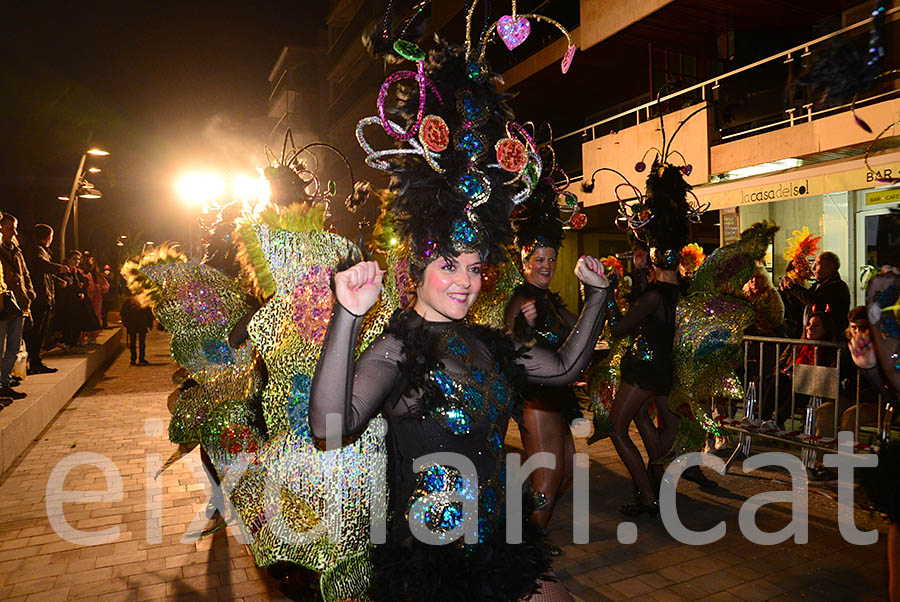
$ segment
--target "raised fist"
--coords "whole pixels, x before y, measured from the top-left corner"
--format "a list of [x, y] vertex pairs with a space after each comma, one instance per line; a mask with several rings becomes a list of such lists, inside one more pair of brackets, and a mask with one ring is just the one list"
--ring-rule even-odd
[[364, 315], [376, 302], [382, 288], [383, 272], [375, 261], [363, 262], [358, 263], [344, 271], [338, 273], [334, 276], [335, 292], [338, 301], [345, 309], [358, 316]]

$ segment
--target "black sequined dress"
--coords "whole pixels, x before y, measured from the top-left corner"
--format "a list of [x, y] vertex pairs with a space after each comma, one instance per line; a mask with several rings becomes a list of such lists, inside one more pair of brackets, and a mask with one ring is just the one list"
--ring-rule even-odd
[[[528, 344], [539, 345], [556, 351], [567, 338], [576, 320], [576, 316], [567, 310], [558, 294], [532, 285], [527, 282], [516, 288], [507, 306], [507, 328], [518, 341]], [[523, 393], [527, 404], [539, 408], [563, 413], [567, 422], [581, 416], [576, 396], [569, 386], [558, 386], [531, 384], [526, 387]], [[520, 311], [522, 304], [529, 300], [534, 300], [537, 314], [537, 321], [534, 327], [530, 326]]]
[[[354, 362], [353, 355], [362, 320], [336, 303], [311, 389], [309, 421], [313, 435], [324, 438], [326, 414], [337, 413], [343, 415], [342, 436], [358, 434], [379, 411], [387, 420], [389, 507], [387, 543], [373, 547], [374, 579], [370, 592], [374, 600], [481, 601], [515, 601], [533, 591], [537, 578], [548, 572], [549, 564], [539, 531], [526, 519], [520, 544], [506, 543], [505, 438], [509, 418], [520, 412], [520, 390], [525, 383], [563, 384], [573, 381], [584, 368], [604, 324], [606, 290], [592, 289], [570, 337], [556, 352], [540, 348], [525, 350], [501, 332], [460, 322], [427, 322], [414, 312], [397, 312], [384, 332]], [[451, 538], [473, 511], [477, 512], [477, 544]], [[447, 462], [424, 457], [439, 452], [453, 452], [465, 461]], [[419, 541], [418, 533], [423, 529], [444, 546]], [[465, 472], [474, 469], [477, 481], [465, 479]], [[421, 471], [413, 464], [422, 460]]]
[[633, 334], [632, 346], [623, 358], [621, 364], [622, 379], [628, 383], [662, 396], [668, 395], [671, 388], [673, 375], [673, 350], [675, 331], [676, 308], [680, 292], [679, 285], [653, 281], [635, 302], [625, 316], [610, 316], [611, 333], [615, 338]]

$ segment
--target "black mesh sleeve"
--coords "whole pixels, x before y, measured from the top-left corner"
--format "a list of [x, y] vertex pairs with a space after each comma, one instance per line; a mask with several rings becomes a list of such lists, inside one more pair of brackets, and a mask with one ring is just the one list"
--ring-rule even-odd
[[397, 364], [400, 358], [400, 342], [388, 336], [379, 337], [363, 353], [358, 360], [354, 361], [354, 352], [363, 319], [360, 315], [356, 316], [335, 302], [323, 347], [312, 382], [309, 404], [309, 422], [312, 435], [317, 439], [326, 440], [326, 416], [333, 413], [342, 416], [340, 437], [356, 434], [363, 430], [370, 419], [378, 412], [393, 390], [402, 380]]
[[537, 346], [528, 351], [520, 362], [526, 370], [529, 382], [547, 385], [562, 385], [572, 383], [584, 369], [590, 360], [597, 340], [603, 329], [605, 321], [606, 300], [609, 293], [608, 287], [603, 289], [585, 286], [586, 299], [583, 309], [568, 338], [557, 351]]

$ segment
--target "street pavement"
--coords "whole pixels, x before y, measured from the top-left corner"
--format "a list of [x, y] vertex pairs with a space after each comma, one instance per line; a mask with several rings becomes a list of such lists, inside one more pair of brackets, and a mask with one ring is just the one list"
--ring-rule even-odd
[[[0, 600], [283, 600], [266, 570], [256, 568], [246, 547], [222, 530], [205, 537], [196, 537], [206, 522], [192, 523], [205, 506], [204, 484], [191, 469], [200, 466], [196, 449], [153, 479], [155, 468], [177, 449], [167, 441], [166, 395], [173, 389], [167, 335], [153, 331], [148, 338], [149, 367], [129, 366], [127, 351], [119, 355], [107, 369], [88, 382], [11, 469], [0, 478]], [[589, 544], [572, 544], [572, 497], [568, 494], [558, 505], [551, 526], [554, 541], [564, 549], [553, 565], [561, 581], [579, 600], [706, 600], [729, 601], [786, 600], [886, 600], [886, 523], [862, 510], [854, 512], [858, 529], [879, 529], [878, 543], [861, 547], [845, 542], [838, 529], [836, 502], [821, 487], [809, 493], [808, 543], [753, 544], [742, 535], [738, 522], [738, 512], [745, 499], [763, 492], [789, 492], [785, 471], [761, 469], [744, 475], [740, 464], [726, 476], [712, 475], [723, 486], [710, 494], [687, 482], [680, 483], [676, 507], [685, 527], [695, 530], [709, 529], [724, 520], [726, 531], [721, 540], [705, 545], [686, 545], [669, 534], [659, 518], [634, 518], [638, 537], [633, 544], [620, 543], [617, 534], [629, 535], [616, 508], [630, 499], [631, 486], [608, 438], [590, 446], [580, 438], [575, 448], [589, 456]], [[66, 493], [47, 494], [49, 482], [61, 482], [64, 491], [101, 491], [107, 489], [107, 476], [97, 466], [73, 463], [66, 475], [64, 460], [77, 453], [100, 455], [75, 457], [79, 460], [108, 458], [122, 482], [123, 497], [98, 501], [64, 501]], [[762, 531], [775, 532], [791, 522], [791, 504], [780, 502], [760, 506], [755, 522]], [[48, 506], [59, 530], [66, 525], [92, 533], [100, 542], [71, 543], [60, 537], [48, 518]], [[148, 515], [161, 507], [161, 538], [148, 538]], [[512, 452], [522, 448], [514, 425], [507, 440]]]

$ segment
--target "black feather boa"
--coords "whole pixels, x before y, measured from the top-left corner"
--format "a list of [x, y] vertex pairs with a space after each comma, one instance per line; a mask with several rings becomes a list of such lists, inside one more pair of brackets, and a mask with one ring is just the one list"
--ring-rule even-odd
[[[440, 358], [441, 351], [440, 334], [425, 328], [426, 322], [413, 310], [395, 310], [383, 333], [401, 340], [403, 358], [397, 366], [406, 379], [408, 390], [421, 391], [426, 412], [444, 405], [444, 396], [437, 384], [429, 376], [430, 371], [443, 369], [444, 365]], [[513, 396], [513, 418], [518, 421], [521, 416], [522, 404], [521, 393], [527, 383], [524, 368], [516, 361], [525, 353], [509, 336], [497, 329], [466, 323], [459, 323], [458, 327], [473, 333], [475, 339], [485, 345], [491, 358], [497, 363], [499, 370], [510, 385], [510, 391]]]
[[[548, 317], [553, 316], [561, 320], [560, 311], [566, 307], [558, 294], [548, 289], [541, 289], [526, 282], [516, 288], [513, 292], [513, 298], [520, 296], [527, 299], [533, 299], [535, 303], [535, 309], [538, 316]], [[515, 319], [513, 335], [519, 340], [527, 342], [535, 339], [537, 335], [535, 328], [529, 326], [523, 315], [519, 313]], [[555, 344], [551, 344], [547, 341], [541, 341], [544, 345], [556, 349], [564, 342], [568, 333], [556, 333], [564, 335]]]
[[[468, 546], [455, 545], [433, 546], [414, 539], [404, 543], [391, 543], [375, 546], [372, 553], [375, 578], [369, 591], [374, 602], [397, 602], [416, 601], [439, 602], [513, 602], [526, 597], [536, 589], [538, 578], [553, 579], [550, 569], [550, 560], [541, 530], [530, 520], [526, 518], [520, 544], [506, 543], [503, 529], [480, 544]], [[523, 495], [524, 516], [529, 517], [531, 509], [531, 496]]]

